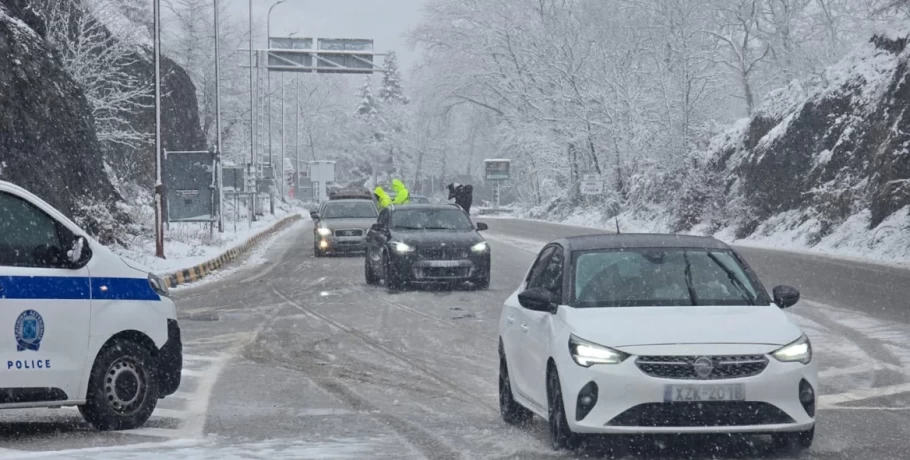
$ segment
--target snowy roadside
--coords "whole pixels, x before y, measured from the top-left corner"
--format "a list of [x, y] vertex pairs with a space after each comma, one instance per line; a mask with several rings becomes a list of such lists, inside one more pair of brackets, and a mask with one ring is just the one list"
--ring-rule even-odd
[[[145, 238], [135, 242], [128, 248], [118, 246], [110, 247], [116, 254], [142, 265], [152, 272], [163, 276], [180, 272], [192, 272], [200, 270], [204, 267], [206, 272], [219, 268], [222, 263], [241, 254], [261, 239], [268, 237], [270, 232], [278, 228], [287, 229], [291, 219], [296, 218], [308, 220], [309, 216], [302, 208], [286, 205], [276, 206], [275, 215], [267, 214], [255, 222], [225, 222], [225, 233], [211, 232], [207, 224], [197, 223], [171, 223], [169, 228], [165, 233], [165, 260], [154, 257], [154, 238]], [[195, 279], [197, 274], [193, 273]]]
[[[820, 224], [812, 219], [800, 223], [796, 212], [782, 213], [766, 221], [746, 238], [736, 238], [734, 227], [727, 227], [713, 233], [703, 224], [683, 233], [702, 236], [709, 235], [732, 245], [784, 251], [903, 268], [910, 268], [910, 207], [906, 207], [891, 215], [874, 229], [869, 230], [870, 213], [866, 211], [855, 214], [818, 241], [810, 241], [810, 235], [816, 233]], [[617, 217], [620, 230], [625, 233], [669, 233], [671, 226], [666, 213], [658, 209], [650, 209], [646, 212], [624, 212]], [[585, 208], [558, 220], [531, 218], [528, 210], [518, 210], [512, 215], [502, 215], [503, 218], [516, 218], [615, 231], [617, 219], [607, 218], [605, 213]], [[488, 215], [483, 218], [495, 218], [498, 216]]]

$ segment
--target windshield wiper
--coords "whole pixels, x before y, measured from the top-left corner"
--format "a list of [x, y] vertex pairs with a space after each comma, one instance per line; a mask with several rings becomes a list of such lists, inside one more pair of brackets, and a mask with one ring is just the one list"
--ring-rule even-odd
[[691, 264], [688, 257], [687, 252], [683, 251], [683, 256], [686, 263], [685, 270], [685, 279], [688, 292], [693, 306], [698, 306], [698, 300], [697, 295], [693, 286], [692, 277]]
[[738, 289], [741, 297], [749, 303], [749, 305], [755, 305], [755, 298], [749, 291], [741, 280], [737, 277], [735, 273], [719, 260], [716, 255], [710, 252], [707, 252], [707, 256], [716, 264], [724, 270], [732, 284]]
[[392, 228], [398, 230], [420, 230], [424, 229], [423, 227], [403, 226], [396, 226]]

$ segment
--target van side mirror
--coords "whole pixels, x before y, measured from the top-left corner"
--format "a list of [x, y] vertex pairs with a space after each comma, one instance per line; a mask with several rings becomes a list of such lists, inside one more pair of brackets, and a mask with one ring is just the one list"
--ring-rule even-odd
[[785, 285], [779, 285], [773, 288], [773, 300], [776, 305], [783, 309], [793, 306], [800, 300], [800, 293], [796, 288]]
[[482, 222], [478, 222], [477, 224], [476, 222], [476, 230], [479, 231], [484, 231], [489, 229], [488, 225], [487, 224]]
[[77, 269], [83, 267], [91, 257], [91, 251], [84, 236], [76, 236], [70, 249], [66, 251], [65, 261], [66, 261], [70, 268]]
[[535, 311], [543, 311], [554, 312], [559, 299], [550, 291], [542, 287], [535, 287], [526, 290], [518, 294], [518, 300], [522, 307]]

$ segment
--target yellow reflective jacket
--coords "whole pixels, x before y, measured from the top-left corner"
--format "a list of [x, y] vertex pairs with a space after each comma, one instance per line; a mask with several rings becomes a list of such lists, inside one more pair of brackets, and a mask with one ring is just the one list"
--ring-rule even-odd
[[408, 204], [410, 200], [409, 199], [409, 193], [402, 181], [398, 179], [394, 179], [391, 184], [392, 189], [396, 192], [396, 196], [392, 204], [400, 205], [401, 204]]
[[384, 209], [391, 205], [392, 201], [388, 194], [384, 190], [381, 186], [377, 186], [374, 190], [374, 194], [376, 195], [378, 202], [378, 206], [380, 210]]

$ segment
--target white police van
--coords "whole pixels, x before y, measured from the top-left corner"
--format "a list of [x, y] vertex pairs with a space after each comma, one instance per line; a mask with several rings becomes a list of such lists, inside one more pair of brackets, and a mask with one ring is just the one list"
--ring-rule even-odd
[[90, 237], [71, 221], [45, 202], [18, 186], [0, 180], [0, 409], [43, 407], [77, 406], [85, 419], [96, 428], [106, 430], [130, 429], [143, 425], [151, 415], [159, 398], [173, 394], [180, 384], [182, 367], [182, 346], [174, 303], [169, 298], [164, 281], [116, 255]]

